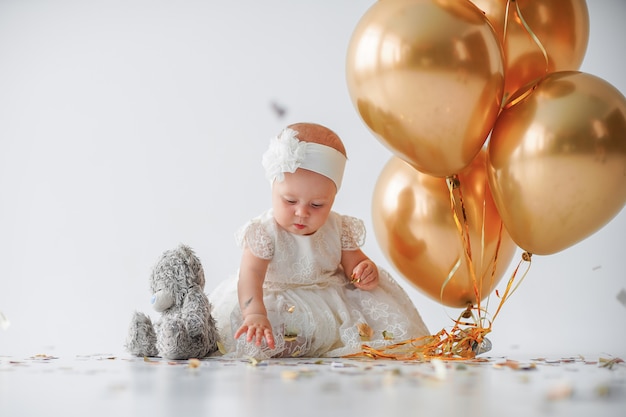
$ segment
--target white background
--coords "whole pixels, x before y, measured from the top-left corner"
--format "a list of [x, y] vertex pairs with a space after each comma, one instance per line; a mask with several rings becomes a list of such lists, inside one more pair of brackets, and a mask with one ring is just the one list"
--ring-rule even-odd
[[[232, 233], [249, 218], [270, 207], [269, 189], [259, 161], [270, 137], [290, 122], [311, 121], [328, 125], [344, 139], [350, 158], [336, 211], [365, 219], [369, 234], [364, 250], [379, 264], [393, 271], [377, 246], [371, 222], [371, 194], [379, 173], [392, 154], [368, 132], [350, 101], [345, 79], [345, 53], [352, 31], [373, 0], [158, 1], [0, 0], [0, 309], [12, 323], [8, 330], [0, 330], [0, 355], [121, 352], [132, 311], [150, 311], [148, 283], [149, 270], [162, 252], [183, 242], [193, 247], [203, 262], [207, 277], [206, 293], [237, 269], [240, 254]], [[493, 354], [544, 355], [626, 355], [626, 309], [616, 297], [625, 286], [626, 214], [624, 209], [612, 222], [584, 241], [552, 256], [535, 256], [528, 276], [493, 324]], [[588, 1], [591, 29], [587, 53], [581, 70], [599, 76], [626, 93], [626, 2], [619, 0]], [[459, 310], [447, 308], [426, 297], [396, 274], [415, 302], [432, 333], [449, 326]], [[273, 101], [288, 110], [282, 119], [272, 108]], [[507, 280], [522, 254], [520, 250], [503, 280]]]

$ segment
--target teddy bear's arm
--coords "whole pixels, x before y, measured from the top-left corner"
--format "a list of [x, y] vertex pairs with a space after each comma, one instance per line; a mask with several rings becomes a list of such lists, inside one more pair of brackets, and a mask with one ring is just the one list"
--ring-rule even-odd
[[188, 333], [190, 337], [197, 337], [203, 334], [207, 331], [207, 327], [210, 314], [210, 308], [207, 296], [201, 291], [197, 289], [190, 289], [183, 302], [182, 310], [182, 314], [186, 324]]

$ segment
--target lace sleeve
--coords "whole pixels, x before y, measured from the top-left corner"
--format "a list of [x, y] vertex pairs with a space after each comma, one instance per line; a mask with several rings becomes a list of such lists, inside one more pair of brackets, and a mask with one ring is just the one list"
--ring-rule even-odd
[[341, 240], [342, 250], [355, 250], [361, 247], [365, 242], [365, 237], [366, 233], [364, 223], [361, 219], [343, 215], [342, 218], [342, 223]]
[[242, 247], [248, 247], [254, 255], [262, 259], [271, 259], [274, 254], [274, 243], [267, 231], [259, 221], [253, 220], [247, 223], [236, 232], [235, 236], [238, 246]]

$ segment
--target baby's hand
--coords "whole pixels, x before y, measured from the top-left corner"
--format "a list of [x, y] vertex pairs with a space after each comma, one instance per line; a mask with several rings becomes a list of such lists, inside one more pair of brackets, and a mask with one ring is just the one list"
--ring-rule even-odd
[[351, 276], [351, 281], [355, 287], [365, 290], [371, 290], [377, 287], [379, 283], [379, 275], [377, 266], [370, 260], [368, 259], [362, 261], [355, 267]]
[[270, 322], [266, 316], [262, 314], [249, 314], [244, 319], [243, 323], [233, 337], [237, 340], [242, 334], [247, 334], [246, 341], [251, 343], [254, 339], [254, 343], [258, 346], [262, 345], [261, 344], [264, 338], [269, 348], [274, 349], [275, 347], [275, 343]]

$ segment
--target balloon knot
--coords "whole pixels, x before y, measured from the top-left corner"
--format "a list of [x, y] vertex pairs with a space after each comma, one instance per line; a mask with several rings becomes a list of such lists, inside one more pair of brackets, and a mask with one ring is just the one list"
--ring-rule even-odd
[[449, 187], [453, 189], [458, 189], [460, 186], [460, 181], [457, 175], [455, 174], [451, 176], [448, 176], [446, 179]]

